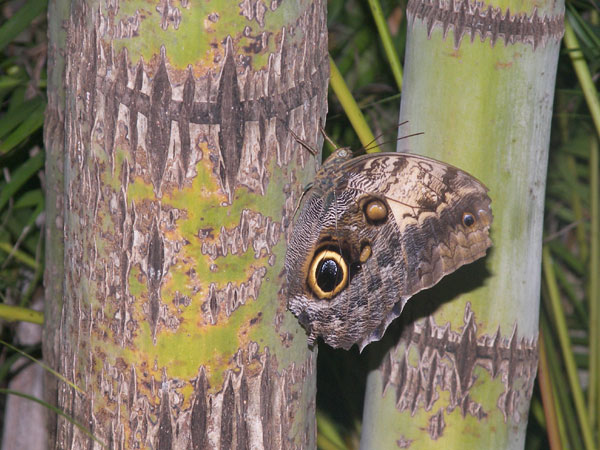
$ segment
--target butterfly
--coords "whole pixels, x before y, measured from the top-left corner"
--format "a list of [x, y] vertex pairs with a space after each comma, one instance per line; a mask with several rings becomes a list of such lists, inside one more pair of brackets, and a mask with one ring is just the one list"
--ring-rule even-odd
[[329, 346], [347, 349], [356, 343], [361, 351], [368, 343], [379, 340], [392, 320], [399, 316], [410, 297], [435, 284], [444, 276], [484, 256], [491, 243], [489, 231], [493, 218], [487, 188], [471, 175], [455, 167], [426, 157], [405, 153], [385, 153], [369, 154], [354, 158], [349, 148], [339, 148], [324, 162], [311, 186], [305, 191], [289, 241], [285, 259], [285, 265], [288, 290], [288, 307], [307, 331], [309, 345], [313, 345], [320, 335]]

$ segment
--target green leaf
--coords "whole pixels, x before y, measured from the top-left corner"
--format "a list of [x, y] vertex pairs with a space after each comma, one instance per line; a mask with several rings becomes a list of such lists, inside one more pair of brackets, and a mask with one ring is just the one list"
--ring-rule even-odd
[[29, 26], [34, 19], [47, 9], [47, 0], [30, 0], [23, 6], [7, 21], [0, 27], [0, 52], [24, 30]]
[[6, 114], [0, 118], [0, 140], [4, 139], [7, 135], [29, 117], [37, 112], [41, 108], [45, 108], [45, 103], [41, 97], [36, 97], [27, 101], [14, 110], [10, 114]]
[[44, 203], [44, 197], [43, 193], [41, 189], [35, 189], [26, 192], [17, 199], [14, 204], [14, 209], [34, 207]]
[[44, 152], [40, 152], [30, 158], [16, 170], [12, 173], [10, 181], [4, 186], [0, 192], [0, 211], [4, 207], [10, 198], [33, 176], [41, 169], [44, 164], [45, 158]]
[[0, 155], [9, 151], [28, 138], [35, 132], [43, 126], [44, 120], [45, 104], [40, 104], [21, 123], [0, 145]]

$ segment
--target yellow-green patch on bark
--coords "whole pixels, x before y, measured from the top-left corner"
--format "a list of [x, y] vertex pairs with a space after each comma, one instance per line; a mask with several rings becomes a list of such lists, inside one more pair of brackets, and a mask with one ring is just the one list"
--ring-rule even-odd
[[[196, 0], [190, 0], [187, 7], [182, 7], [180, 1], [174, 1], [169, 5], [180, 12], [180, 19], [177, 24], [176, 32], [171, 31], [175, 26], [175, 21], [167, 21], [166, 29], [162, 22], [161, 13], [154, 4], [148, 4], [147, 9], [139, 9], [139, 2], [120, 2], [116, 20], [125, 24], [139, 21], [139, 27], [134, 36], [113, 41], [116, 55], [126, 46], [131, 61], [135, 64], [141, 58], [150, 62], [160, 51], [161, 46], [165, 47], [170, 65], [175, 69], [184, 70], [192, 60], [196, 70], [204, 70], [214, 64], [214, 50], [235, 30], [240, 30], [239, 34], [232, 36], [239, 53], [246, 53], [250, 58], [252, 70], [260, 70], [267, 66], [270, 54], [277, 53], [277, 43], [272, 34], [278, 31], [289, 22], [290, 18], [298, 16], [298, 11], [304, 11], [311, 2], [285, 2], [273, 10], [266, 8], [263, 21], [255, 20], [252, 27], [248, 27], [248, 19], [242, 15], [239, 2], [231, 3], [219, 1], [207, 2]], [[300, 28], [296, 27], [295, 33], [285, 36], [295, 42], [302, 42], [305, 36]], [[267, 33], [266, 46], [261, 48], [259, 53], [255, 52], [256, 41], [264, 41], [263, 33]], [[245, 36], [241, 31], [247, 29], [249, 36]], [[253, 7], [251, 14], [259, 13]]]

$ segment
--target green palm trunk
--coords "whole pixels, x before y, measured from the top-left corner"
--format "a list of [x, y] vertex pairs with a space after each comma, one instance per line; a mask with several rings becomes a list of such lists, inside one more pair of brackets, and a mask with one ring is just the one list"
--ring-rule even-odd
[[493, 4], [493, 8], [464, 3], [455, 6], [426, 1], [410, 1], [408, 7], [409, 24], [400, 122], [409, 121], [401, 130], [401, 135], [424, 131], [424, 135], [399, 142], [399, 148], [430, 156], [464, 169], [482, 181], [490, 190], [494, 219], [491, 235], [494, 245], [487, 257], [447, 277], [436, 287], [413, 298], [401, 322], [401, 338], [376, 360], [377, 367], [368, 378], [361, 448], [431, 448], [432, 444], [446, 448], [523, 448], [529, 404], [536, 373], [543, 204], [554, 85], [564, 8], [564, 3], [534, 2]]
[[[290, 137], [289, 129], [315, 145], [320, 142], [319, 125], [325, 116], [328, 75], [325, 6], [323, 2], [257, 3], [129, 2], [107, 7], [105, 2], [54, 2], [50, 5], [50, 49], [49, 105], [47, 128], [50, 232], [47, 272], [46, 358], [57, 370], [82, 389], [81, 393], [61, 384], [49, 388], [47, 397], [111, 448], [260, 448], [315, 447], [315, 353], [307, 347], [305, 332], [287, 310], [282, 285], [286, 236], [301, 189], [314, 174], [316, 159]], [[71, 422], [56, 417], [51, 426], [56, 449], [87, 447], [90, 438]]]

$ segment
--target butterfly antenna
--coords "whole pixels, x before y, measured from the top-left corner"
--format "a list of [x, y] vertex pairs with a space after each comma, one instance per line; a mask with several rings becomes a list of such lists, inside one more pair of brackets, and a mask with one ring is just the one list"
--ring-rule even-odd
[[[366, 151], [370, 150], [379, 146], [376, 141], [380, 138], [383, 137], [384, 133], [383, 132], [379, 134], [375, 137], [375, 138], [364, 146], [363, 147], [366, 153]], [[405, 121], [398, 124], [397, 124], [396, 128], [400, 128], [399, 127], [408, 123], [408, 120]], [[383, 142], [382, 145], [386, 143], [388, 142]], [[376, 144], [372, 147], [370, 146], [374, 144]], [[404, 138], [400, 138], [398, 139], [402, 139]]]
[[321, 125], [320, 124], [319, 128], [324, 137], [335, 150], [336, 148], [336, 150], [340, 148], [327, 134], [325, 131], [324, 127]]
[[314, 156], [318, 155], [318, 151], [315, 149], [309, 144], [298, 136], [295, 132], [288, 128], [288, 130], [293, 137], [296, 141], [296, 142], [302, 146], [310, 153]]
[[285, 121], [280, 118], [276, 118], [281, 122], [282, 122], [284, 126], [287, 130], [292, 136], [296, 142], [306, 149], [311, 155], [316, 156], [319, 152], [315, 149], [307, 142], [301, 138], [289, 127]]
[[[403, 136], [398, 138], [393, 141], [385, 141], [380, 144], [382, 145], [393, 142], [397, 142], [401, 140], [420, 135], [424, 135], [424, 132], [417, 132], [419, 133], [415, 133]], [[367, 152], [372, 149], [377, 147], [380, 146], [376, 144], [376, 140], [383, 136], [383, 133], [381, 133], [372, 141], [365, 146], [364, 147], [364, 151]], [[407, 120], [402, 122], [398, 123], [396, 128], [398, 128], [408, 123], [409, 121]], [[374, 142], [375, 146], [371, 146]]]
[[372, 149], [379, 147], [379, 145], [376, 141], [382, 137], [383, 137], [383, 132], [374, 137], [374, 139], [365, 145], [358, 149], [355, 153], [360, 153], [362, 154], [364, 150], [365, 153]]

